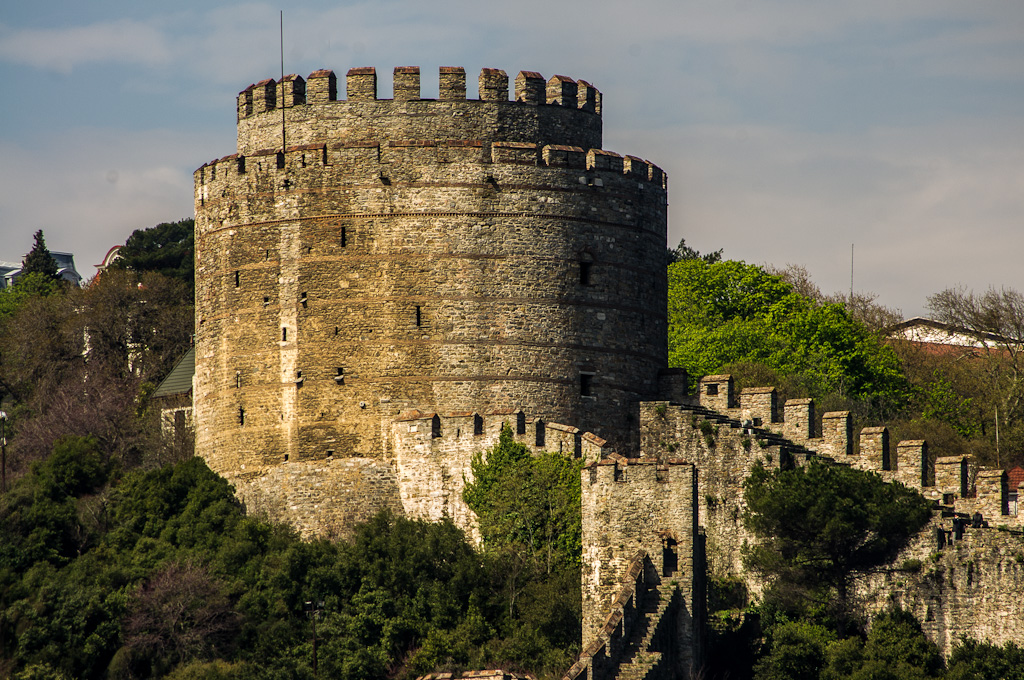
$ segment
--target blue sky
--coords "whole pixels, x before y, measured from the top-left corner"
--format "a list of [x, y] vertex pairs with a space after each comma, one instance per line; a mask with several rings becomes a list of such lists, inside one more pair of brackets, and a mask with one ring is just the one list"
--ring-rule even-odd
[[[604, 93], [605, 149], [647, 157], [670, 173], [670, 246], [682, 238], [702, 251], [723, 248], [727, 257], [758, 263], [803, 265], [826, 292], [849, 289], [851, 243], [855, 245], [855, 286], [909, 316], [924, 313], [927, 295], [949, 287], [1024, 286], [1024, 4], [1015, 0], [863, 0], [854, 3], [801, 0], [668, 0], [604, 3], [561, 0], [510, 2], [385, 0], [377, 2], [294, 2], [285, 8], [285, 70], [305, 76], [319, 68], [377, 67], [386, 98], [393, 66], [419, 65], [427, 97], [437, 88], [437, 66], [460, 65], [472, 75], [484, 66], [587, 79]], [[278, 5], [254, 3], [35, 0], [0, 7], [0, 260], [19, 260], [31, 246], [32, 232], [43, 228], [50, 248], [74, 252], [81, 272], [88, 277], [109, 247], [124, 241], [132, 230], [192, 214], [192, 171], [204, 162], [234, 152], [234, 95], [248, 84], [279, 73]]]

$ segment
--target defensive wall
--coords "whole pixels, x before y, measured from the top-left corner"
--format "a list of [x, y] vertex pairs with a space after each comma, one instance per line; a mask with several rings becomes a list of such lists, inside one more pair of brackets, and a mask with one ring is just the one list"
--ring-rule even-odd
[[1024, 532], [1005, 524], [998, 526], [992, 523], [1002, 521], [997, 517], [989, 520], [989, 527], [975, 527], [967, 520], [946, 509], [935, 516], [930, 524], [886, 567], [870, 574], [857, 584], [857, 597], [863, 604], [864, 614], [869, 617], [894, 605], [912, 612], [921, 623], [925, 633], [947, 657], [961, 640], [968, 638], [1000, 645], [1012, 640], [1018, 644], [1024, 639], [1024, 545]]
[[587, 678], [617, 677], [611, 670], [626, 665], [649, 665], [642, 677], [674, 677], [672, 669], [692, 670], [702, 663], [704, 608], [703, 536], [699, 533], [696, 520], [697, 469], [690, 463], [679, 459], [627, 458], [613, 454], [586, 466], [581, 472], [583, 540], [582, 572], [583, 662], [577, 672], [590, 668]]
[[389, 449], [394, 455], [386, 461], [332, 455], [320, 460], [291, 460], [247, 476], [245, 472], [223, 474], [232, 483], [248, 509], [292, 525], [305, 537], [346, 535], [345, 529], [385, 508], [409, 517], [433, 521], [449, 518], [476, 540], [480, 539], [474, 516], [461, 498], [465, 480], [472, 479], [471, 463], [473, 456], [496, 446], [503, 426], [509, 425], [515, 441], [526, 446], [531, 452], [554, 451], [570, 457], [593, 462], [601, 459], [607, 442], [594, 434], [526, 414], [521, 410], [506, 409], [497, 411], [436, 413], [413, 410], [402, 413], [389, 424]]
[[866, 615], [896, 604], [911, 610], [922, 622], [926, 633], [947, 655], [962, 636], [1000, 643], [1024, 638], [1024, 531], [1024, 517], [1008, 514], [1006, 472], [977, 465], [969, 456], [930, 456], [924, 440], [891, 442], [887, 427], [864, 427], [855, 439], [849, 412], [829, 412], [817, 417], [812, 399], [792, 399], [780, 407], [775, 388], [749, 388], [736, 392], [730, 375], [704, 377], [687, 403], [651, 402], [640, 403], [640, 454], [663, 461], [681, 459], [692, 463], [699, 478], [694, 502], [698, 528], [705, 533], [705, 557], [709, 577], [741, 576], [753, 595], [764, 587], [757, 577], [742, 569], [742, 545], [756, 540], [743, 525], [744, 501], [742, 484], [755, 464], [775, 468], [806, 464], [815, 458], [868, 471], [918, 491], [936, 503], [935, 517], [897, 558], [856, 584]]
[[[377, 100], [374, 69], [349, 70], [341, 101], [337, 79], [329, 70], [257, 83], [238, 95], [238, 152], [203, 165], [195, 172], [197, 320], [195, 396], [196, 448], [213, 469], [255, 489], [275, 490], [298, 462], [320, 471], [343, 459], [353, 478], [343, 488], [388, 488], [375, 507], [391, 506], [398, 489], [390, 423], [407, 411], [491, 413], [520, 407], [542, 421], [570, 422], [628, 449], [631, 403], [659, 397], [659, 376], [666, 364], [665, 268], [650, 265], [664, 258], [667, 201], [665, 175], [652, 163], [601, 149], [600, 93], [584, 81], [519, 72], [512, 100], [504, 71], [483, 69], [478, 99], [467, 99], [463, 70], [442, 68], [440, 98], [420, 99], [418, 68], [396, 68], [393, 100]], [[320, 516], [356, 516], [343, 506], [328, 513], [320, 503]], [[261, 505], [298, 504], [278, 498], [264, 498]]]
[[[665, 246], [668, 181], [657, 165], [602, 149], [601, 94], [587, 82], [523, 71], [511, 83], [503, 70], [483, 69], [476, 99], [468, 98], [464, 69], [441, 68], [438, 99], [421, 98], [418, 67], [395, 68], [393, 99], [378, 99], [375, 69], [350, 69], [343, 87], [329, 70], [255, 83], [238, 94], [238, 150], [195, 171], [197, 328], [194, 409], [197, 452], [233, 483], [248, 506], [295, 525], [305, 535], [342, 535], [383, 507], [427, 520], [448, 517], [475, 536], [474, 518], [460, 498], [473, 455], [494, 445], [505, 422], [532, 451], [553, 450], [582, 459], [584, 653], [567, 677], [689, 677], [701, 662], [705, 575], [741, 575], [754, 595], [762, 585], [742, 568], [741, 546], [754, 538], [744, 529], [742, 485], [753, 465], [800, 466], [816, 457], [870, 471], [918, 490], [937, 503], [937, 517], [896, 562], [861, 585], [869, 612], [895, 601], [913, 609], [945, 651], [962, 631], [999, 642], [1021, 636], [1021, 518], [1008, 515], [1006, 474], [978, 466], [966, 456], [932, 458], [924, 441], [890, 442], [887, 428], [866, 428], [854, 436], [849, 412], [816, 414], [811, 400], [791, 400], [780, 408], [774, 388], [735, 390], [730, 376], [706, 376], [688, 397], [685, 372], [667, 370]], [[978, 513], [988, 526], [965, 528], [965, 521]]]

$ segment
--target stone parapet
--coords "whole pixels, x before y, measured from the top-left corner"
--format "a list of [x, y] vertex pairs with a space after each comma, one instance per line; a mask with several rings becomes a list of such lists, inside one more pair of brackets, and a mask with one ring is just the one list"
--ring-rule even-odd
[[663, 256], [667, 223], [667, 181], [660, 168], [644, 160], [601, 149], [600, 94], [587, 83], [556, 78], [557, 102], [548, 103], [548, 82], [530, 71], [516, 78], [516, 101], [510, 101], [508, 75], [493, 68], [480, 73], [480, 99], [465, 98], [465, 69], [441, 68], [438, 100], [423, 100], [418, 67], [395, 68], [395, 98], [378, 100], [375, 68], [351, 68], [342, 87], [331, 70], [257, 83], [239, 94], [238, 150], [195, 171], [197, 315], [196, 448], [215, 470], [231, 475], [246, 466], [339, 458], [393, 459], [390, 422], [406, 411], [488, 413], [520, 405], [541, 423], [571, 423], [595, 437], [541, 427], [553, 445], [576, 455], [597, 455], [602, 440], [625, 452], [632, 445], [631, 404], [658, 396], [667, 354], [664, 268], [651, 266]]
[[466, 73], [462, 67], [440, 67], [438, 100], [422, 99], [419, 67], [407, 66], [394, 69], [392, 99], [378, 99], [377, 70], [371, 67], [352, 68], [346, 73], [345, 99], [338, 99], [337, 77], [330, 69], [315, 70], [306, 81], [299, 75], [288, 75], [280, 83], [270, 78], [249, 86], [238, 95], [238, 152], [247, 155], [261, 148], [280, 147], [282, 105], [287, 138], [297, 143], [373, 138], [380, 140], [421, 136], [420, 130], [428, 130], [431, 137], [442, 139], [480, 139], [536, 142], [542, 145], [562, 143], [587, 149], [601, 146], [601, 93], [589, 83], [557, 75], [545, 82], [540, 73], [521, 71], [515, 79], [514, 97], [510, 98], [508, 75], [500, 69], [483, 68], [478, 79], [478, 99], [466, 98]]

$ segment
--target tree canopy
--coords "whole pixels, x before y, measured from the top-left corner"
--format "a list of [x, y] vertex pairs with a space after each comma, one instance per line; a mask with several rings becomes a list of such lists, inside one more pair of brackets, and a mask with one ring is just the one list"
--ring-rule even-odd
[[34, 244], [32, 249], [25, 257], [22, 262], [22, 275], [36, 273], [44, 275], [54, 280], [58, 279], [57, 275], [58, 269], [57, 263], [46, 246], [44, 236], [42, 230], [38, 230], [34, 235]]
[[695, 257], [669, 264], [669, 365], [684, 368], [694, 377], [719, 372], [724, 366], [737, 362], [759, 363], [782, 374], [797, 375], [812, 397], [835, 393], [854, 398], [901, 404], [907, 397], [907, 388], [897, 357], [864, 324], [854, 319], [840, 303], [819, 303], [794, 291], [790, 284], [759, 267], [736, 261], [708, 262]]
[[915, 533], [925, 525], [931, 516], [931, 504], [919, 494], [898, 483], [889, 483], [872, 473], [820, 462], [813, 462], [805, 466], [786, 470], [770, 470], [757, 466], [743, 485], [747, 507], [744, 517], [745, 525], [758, 537], [758, 542], [745, 550], [745, 560], [748, 567], [769, 577], [772, 583], [772, 598], [793, 611], [805, 611], [807, 607], [826, 607], [833, 612], [841, 629], [849, 613], [849, 588], [854, 577], [886, 562]]
[[144, 272], [155, 272], [178, 280], [184, 283], [189, 294], [194, 296], [194, 218], [188, 218], [177, 221], [161, 223], [151, 228], [134, 230], [118, 253], [118, 257], [110, 267], [114, 269], [128, 269], [140, 274]]

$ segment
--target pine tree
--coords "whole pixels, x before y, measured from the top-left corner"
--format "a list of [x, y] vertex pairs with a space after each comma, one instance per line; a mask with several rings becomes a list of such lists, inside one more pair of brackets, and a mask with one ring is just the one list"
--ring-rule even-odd
[[21, 276], [32, 273], [40, 273], [46, 275], [55, 281], [58, 278], [57, 273], [58, 270], [57, 263], [46, 246], [42, 230], [38, 230], [34, 236], [35, 243], [32, 250], [25, 257], [22, 263]]

